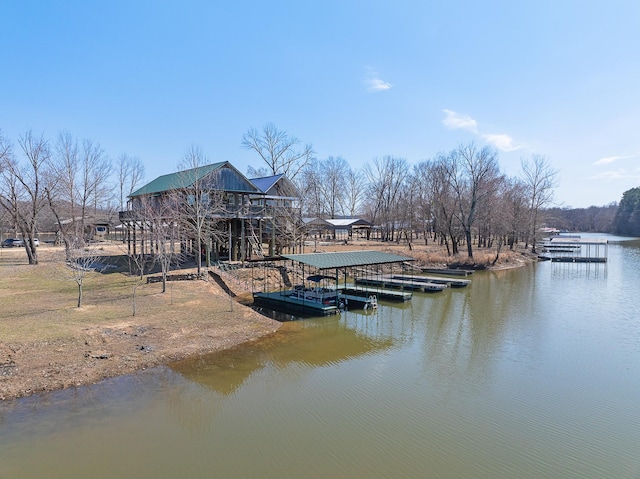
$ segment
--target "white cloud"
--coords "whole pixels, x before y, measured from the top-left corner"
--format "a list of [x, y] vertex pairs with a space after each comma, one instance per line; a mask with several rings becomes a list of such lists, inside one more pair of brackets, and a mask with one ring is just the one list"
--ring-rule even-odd
[[446, 116], [442, 122], [447, 128], [452, 129], [464, 129], [472, 132], [477, 134], [477, 123], [474, 119], [467, 115], [462, 115], [450, 110], [444, 109], [444, 112]]
[[469, 131], [481, 137], [483, 140], [499, 150], [507, 152], [515, 151], [523, 148], [523, 146], [515, 145], [513, 138], [506, 134], [494, 134], [480, 133], [478, 129], [478, 124], [473, 118], [465, 114], [461, 114], [451, 110], [444, 109], [445, 117], [442, 122], [446, 128], [453, 129], [461, 129]]
[[388, 90], [392, 88], [392, 84], [382, 80], [379, 76], [376, 71], [370, 68], [367, 68], [368, 72], [367, 77], [365, 81], [365, 85], [367, 86], [367, 91], [372, 93], [382, 91]]
[[515, 151], [521, 149], [521, 146], [513, 145], [513, 139], [509, 135], [503, 134], [483, 134], [482, 137], [486, 142], [492, 145], [499, 150], [507, 152]]
[[596, 166], [600, 166], [609, 164], [619, 160], [628, 159], [633, 158], [639, 156], [637, 155], [627, 155], [625, 156], [617, 156], [605, 157], [598, 160], [593, 164]]
[[612, 170], [604, 171], [595, 175], [588, 177], [588, 179], [593, 180], [614, 180], [632, 178], [637, 178], [638, 175], [629, 174], [625, 169], [618, 169]]
[[367, 88], [369, 92], [374, 92], [388, 90], [393, 86], [391, 84], [382, 80], [378, 78], [367, 79]]

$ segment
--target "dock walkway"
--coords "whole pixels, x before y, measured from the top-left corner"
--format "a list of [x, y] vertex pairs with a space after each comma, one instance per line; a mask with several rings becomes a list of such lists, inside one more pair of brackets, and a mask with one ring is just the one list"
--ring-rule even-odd
[[443, 285], [453, 287], [455, 288], [468, 286], [471, 282], [471, 280], [464, 279], [448, 278], [431, 276], [419, 275], [390, 275], [389, 278], [396, 280], [402, 280], [417, 283], [430, 283], [438, 285]]
[[411, 300], [412, 296], [412, 292], [393, 290], [395, 289], [387, 289], [380, 287], [382, 285], [361, 285], [359, 284], [355, 287], [338, 287], [341, 298], [346, 297], [351, 301], [358, 301], [359, 298], [367, 298], [371, 295], [376, 295], [378, 299], [392, 301], [398, 301], [402, 302]]
[[415, 282], [410, 280], [400, 279], [396, 279], [391, 276], [383, 276], [381, 277], [370, 277], [356, 278], [355, 282], [358, 285], [364, 285], [372, 287], [375, 289], [375, 287], [390, 288], [396, 288], [404, 290], [414, 290], [428, 292], [437, 292], [442, 291], [447, 288], [447, 284], [438, 284], [431, 282]]

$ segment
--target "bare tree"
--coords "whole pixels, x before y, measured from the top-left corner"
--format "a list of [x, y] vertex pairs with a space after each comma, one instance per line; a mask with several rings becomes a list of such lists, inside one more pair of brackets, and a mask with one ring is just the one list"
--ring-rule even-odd
[[433, 164], [429, 161], [423, 161], [414, 166], [410, 181], [414, 189], [414, 220], [417, 227], [422, 230], [425, 244], [428, 244], [429, 237], [434, 225], [434, 210], [435, 201], [432, 195], [432, 174]]
[[14, 157], [10, 143], [0, 136], [0, 147], [2, 166], [2, 177], [0, 183], [0, 206], [8, 212], [23, 238], [29, 264], [38, 264], [38, 256], [34, 240], [38, 230], [38, 219], [42, 211], [47, 205], [47, 198], [45, 192], [48, 178], [47, 169], [50, 156], [48, 144], [42, 135], [38, 137], [28, 130], [24, 135], [19, 138], [18, 143], [26, 161], [24, 165]]
[[95, 248], [87, 247], [74, 243], [71, 247], [66, 263], [68, 268], [66, 277], [76, 283], [78, 295], [77, 304], [78, 309], [82, 306], [83, 298], [83, 288], [84, 282], [90, 272], [95, 272], [100, 254]]
[[346, 188], [345, 188], [349, 167], [345, 159], [340, 156], [336, 157], [330, 156], [322, 162], [320, 167], [322, 176], [321, 184], [324, 191], [324, 199], [326, 206], [326, 210], [331, 218], [335, 218], [338, 212], [344, 214], [340, 207], [344, 202]]
[[429, 163], [428, 172], [429, 177], [430, 195], [433, 205], [434, 233], [439, 234], [447, 249], [448, 255], [457, 255], [459, 251], [459, 243], [462, 232], [459, 223], [456, 218], [457, 205], [452, 185], [449, 179], [450, 171], [452, 166], [447, 155], [441, 153], [436, 159]]
[[314, 152], [310, 144], [305, 145], [302, 149], [297, 149], [300, 142], [297, 138], [288, 135], [286, 131], [278, 130], [276, 126], [271, 123], [267, 123], [260, 131], [252, 127], [243, 135], [242, 146], [247, 149], [255, 151], [266, 164], [271, 175], [282, 174], [287, 176], [290, 180], [294, 181], [307, 163], [313, 158]]
[[110, 173], [110, 161], [99, 144], [87, 139], [83, 140], [80, 147], [78, 141], [68, 132], [62, 132], [57, 139], [50, 170], [52, 180], [46, 191], [48, 202], [55, 216], [60, 234], [68, 256], [72, 247], [82, 247], [90, 237], [87, 230], [90, 216], [97, 216], [99, 210], [104, 208], [105, 204], [111, 196], [108, 180]]
[[264, 166], [257, 168], [253, 166], [249, 165], [247, 168], [247, 173], [246, 173], [248, 178], [259, 178], [266, 177], [271, 175], [270, 171], [265, 167]]
[[298, 188], [306, 193], [302, 197], [302, 210], [307, 216], [315, 218], [324, 217], [325, 215], [323, 196], [321, 162], [315, 158], [307, 163], [301, 174], [298, 178]]
[[[100, 209], [105, 209], [110, 200], [113, 196], [111, 190], [111, 186], [108, 181], [111, 171], [111, 161], [99, 143], [96, 143], [89, 139], [83, 139], [81, 151], [81, 196], [82, 218], [86, 218], [90, 212], [96, 217]], [[85, 225], [85, 220], [83, 220], [83, 228]]]
[[344, 193], [341, 197], [341, 208], [344, 214], [353, 218], [358, 212], [366, 192], [366, 179], [361, 171], [349, 168], [344, 185]]
[[532, 253], [536, 254], [536, 236], [538, 228], [540, 212], [542, 208], [550, 203], [553, 197], [553, 191], [557, 184], [557, 170], [552, 168], [547, 158], [541, 155], [533, 155], [531, 160], [525, 159], [520, 160], [523, 174], [523, 179], [527, 191], [529, 210], [529, 224], [526, 248], [530, 240], [532, 247]]
[[457, 210], [456, 215], [464, 232], [467, 245], [468, 258], [473, 259], [472, 234], [472, 228], [474, 227], [479, 209], [483, 207], [483, 204], [492, 193], [495, 187], [493, 183], [499, 175], [499, 168], [497, 160], [497, 153], [493, 149], [486, 147], [479, 149], [472, 143], [467, 145], [463, 145], [449, 153], [447, 174], [457, 202]]
[[119, 207], [122, 212], [125, 208], [125, 200], [127, 196], [131, 194], [142, 181], [144, 177], [145, 171], [144, 166], [138, 157], [134, 156], [132, 157], [123, 152], [118, 159], [116, 172], [119, 195]]
[[132, 316], [136, 316], [137, 310], [137, 288], [143, 284], [145, 275], [153, 265], [154, 259], [152, 255], [147, 255], [142, 251], [139, 253], [134, 253], [128, 252], [127, 256], [129, 269], [129, 273], [128, 277], [131, 279], [132, 295]]
[[392, 241], [397, 223], [399, 208], [399, 200], [409, 172], [408, 165], [406, 159], [386, 156], [381, 159], [374, 159], [372, 164], [368, 163], [363, 170], [369, 182], [369, 198], [373, 206], [372, 211], [372, 224], [378, 222], [382, 228], [382, 241]]
[[150, 244], [150, 260], [159, 265], [161, 269], [162, 281], [162, 293], [166, 293], [168, 274], [172, 266], [179, 264], [183, 258], [179, 242], [180, 236], [180, 224], [173, 198], [166, 198], [163, 202], [154, 197], [142, 197], [139, 209], [140, 216], [145, 219], [148, 240]]
[[508, 226], [506, 231], [509, 248], [513, 250], [515, 245], [522, 236], [526, 237], [528, 210], [528, 202], [525, 183], [520, 179], [516, 178], [507, 179], [505, 189], [503, 193], [504, 197], [502, 207], [504, 210], [505, 217], [504, 221]]
[[217, 244], [223, 243], [227, 236], [227, 232], [221, 227], [225, 216], [225, 207], [224, 190], [221, 177], [215, 172], [204, 175], [204, 168], [207, 164], [207, 159], [200, 147], [192, 145], [185, 154], [179, 175], [181, 187], [175, 190], [175, 194], [171, 200], [177, 213], [179, 219], [188, 236], [194, 239], [195, 244], [194, 251], [198, 276], [202, 272], [202, 255], [203, 249], [206, 256], [208, 265], [213, 241]]

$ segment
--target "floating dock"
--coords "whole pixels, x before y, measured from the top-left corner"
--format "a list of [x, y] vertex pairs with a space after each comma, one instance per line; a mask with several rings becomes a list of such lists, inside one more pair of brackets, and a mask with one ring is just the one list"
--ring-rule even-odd
[[339, 287], [340, 295], [340, 299], [345, 298], [350, 301], [348, 302], [365, 300], [372, 295], [376, 295], [377, 299], [391, 301], [402, 302], [411, 300], [412, 296], [411, 292], [386, 289], [376, 286], [360, 285], [356, 287]]
[[468, 286], [471, 282], [471, 280], [462, 279], [446, 278], [430, 276], [418, 275], [391, 275], [390, 278], [397, 280], [403, 280], [415, 283], [429, 283], [431, 284], [448, 286], [454, 288], [459, 288]]
[[278, 311], [291, 314], [296, 314], [302, 316], [326, 316], [335, 314], [339, 314], [340, 310], [335, 304], [325, 304], [314, 301], [308, 301], [291, 296], [291, 291], [279, 291], [277, 292], [255, 292], [253, 295], [254, 305], [264, 307]]
[[583, 257], [575, 256], [577, 257], [569, 256], [559, 256], [557, 257], [550, 257], [551, 262], [574, 263], [607, 263], [607, 257]]
[[475, 272], [473, 270], [455, 269], [448, 269], [426, 268], [420, 268], [423, 273], [429, 273], [443, 275], [462, 276], [466, 276], [471, 275]]
[[608, 240], [595, 238], [591, 239], [583, 239], [578, 236], [557, 236], [541, 244], [541, 248], [545, 249], [545, 254], [538, 255], [541, 260], [549, 260], [553, 262], [572, 263], [606, 263], [608, 254]]
[[[438, 284], [431, 282], [416, 282], [404, 279], [395, 279], [391, 276], [384, 276], [380, 277], [372, 277], [356, 278], [355, 281], [357, 285], [363, 285], [373, 287], [372, 290], [375, 290], [375, 287], [388, 288], [394, 288], [415, 291], [413, 290], [428, 292], [440, 292], [447, 288], [447, 284]], [[398, 278], [402, 278], [402, 276], [398, 276]]]

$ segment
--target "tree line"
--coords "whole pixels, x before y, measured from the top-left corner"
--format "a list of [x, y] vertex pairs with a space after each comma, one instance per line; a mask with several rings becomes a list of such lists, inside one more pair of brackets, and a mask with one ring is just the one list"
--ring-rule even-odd
[[[374, 223], [377, 236], [384, 241], [438, 241], [452, 256], [463, 250], [473, 259], [473, 246], [510, 246], [521, 243], [535, 251], [536, 233], [543, 221], [543, 214], [557, 217], [560, 210], [549, 208], [557, 182], [557, 172], [545, 156], [537, 155], [521, 160], [521, 174], [512, 178], [501, 171], [497, 151], [470, 142], [412, 165], [404, 158], [388, 156], [373, 159], [361, 168], [352, 168], [341, 155], [318, 159], [311, 145], [303, 143], [269, 122], [261, 129], [250, 128], [242, 139], [242, 146], [256, 153], [261, 167], [248, 167], [248, 177], [285, 173], [302, 191], [301, 212], [303, 216], [327, 218], [360, 216]], [[64, 131], [52, 143], [41, 135], [28, 131], [18, 138], [17, 145], [0, 135], [0, 208], [5, 223], [18, 230], [28, 244], [26, 248], [30, 262], [37, 262], [37, 253], [31, 244], [38, 231], [38, 221], [46, 214], [54, 217], [59, 230], [67, 232], [62, 239], [67, 250], [83, 240], [87, 217], [102, 211], [124, 210], [126, 198], [144, 178], [144, 166], [138, 158], [123, 154], [113, 162], [98, 143], [87, 139], [78, 139]]]
[[243, 146], [257, 152], [266, 165], [259, 169], [249, 168], [252, 173], [272, 174], [285, 173], [296, 183], [302, 193], [302, 214], [309, 217], [332, 218], [359, 214], [374, 223], [383, 241], [398, 241], [403, 237], [410, 245], [415, 235], [422, 235], [425, 242], [431, 238], [442, 243], [451, 255], [458, 254], [462, 245], [466, 247], [467, 258], [473, 258], [473, 244], [489, 246], [507, 244], [511, 247], [522, 241], [535, 252], [536, 233], [541, 223], [544, 208], [550, 205], [557, 182], [557, 172], [546, 157], [538, 154], [521, 161], [521, 176], [509, 177], [500, 171], [497, 152], [489, 147], [480, 147], [472, 143], [438, 154], [411, 167], [406, 159], [392, 156], [373, 159], [361, 169], [354, 169], [340, 156], [317, 159], [310, 144], [297, 151], [298, 140], [279, 130], [272, 124], [266, 124], [261, 131], [252, 128], [243, 138]]
[[68, 132], [61, 132], [53, 142], [29, 130], [17, 138], [17, 145], [0, 134], [0, 221], [17, 232], [25, 241], [25, 247], [30, 265], [39, 263], [34, 241], [44, 223], [58, 230], [68, 258], [76, 251], [83, 248], [87, 237], [88, 219], [124, 208], [126, 198], [140, 183], [144, 176], [144, 167], [139, 158], [123, 154], [115, 161], [111, 160], [99, 143], [89, 139], [78, 139]]

